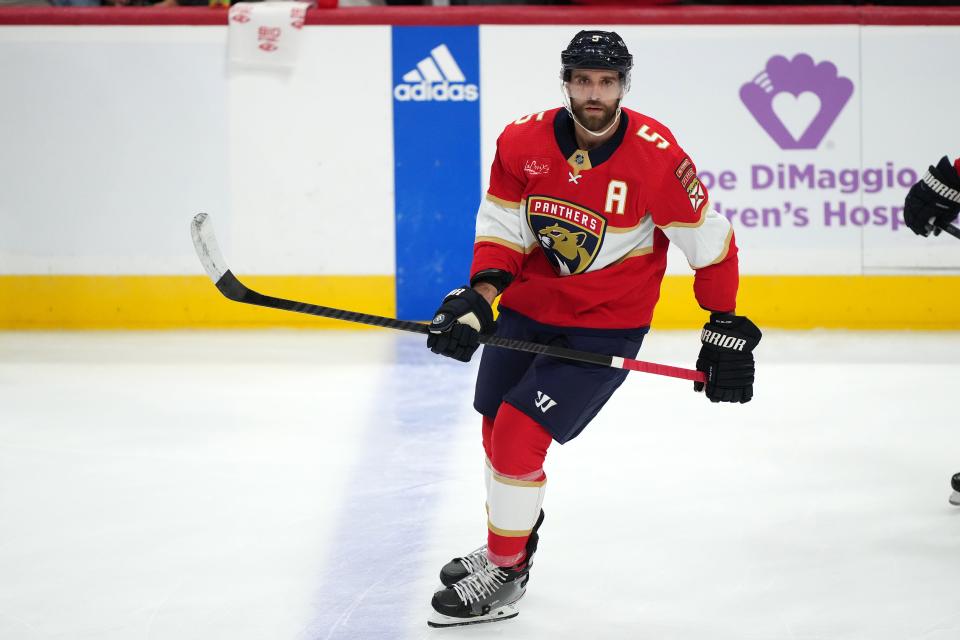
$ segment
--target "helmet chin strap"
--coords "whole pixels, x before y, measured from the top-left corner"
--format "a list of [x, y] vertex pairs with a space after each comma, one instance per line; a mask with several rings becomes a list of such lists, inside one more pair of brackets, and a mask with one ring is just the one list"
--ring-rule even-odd
[[608, 133], [614, 127], [618, 125], [621, 113], [620, 100], [622, 100], [622, 94], [618, 103], [616, 113], [610, 124], [602, 132], [596, 132], [589, 129], [578, 120], [572, 108], [571, 99], [563, 84], [561, 86], [564, 99], [564, 105], [570, 116], [579, 127], [588, 134], [595, 137], [600, 137]]
[[595, 137], [601, 137], [609, 132], [614, 127], [618, 125], [621, 109], [619, 105], [618, 105], [615, 116], [610, 125], [600, 132], [596, 132], [591, 130], [581, 123], [579, 121], [573, 113], [570, 109], [570, 114], [576, 124], [588, 134]]

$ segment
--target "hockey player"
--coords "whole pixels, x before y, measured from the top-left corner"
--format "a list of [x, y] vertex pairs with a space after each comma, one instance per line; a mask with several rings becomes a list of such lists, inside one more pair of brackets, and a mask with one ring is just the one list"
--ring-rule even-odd
[[[488, 333], [635, 359], [651, 320], [665, 270], [668, 244], [677, 245], [695, 271], [694, 294], [700, 306], [710, 312], [696, 368], [706, 373], [707, 383], [694, 383], [713, 402], [747, 403], [753, 395], [754, 361], [752, 353], [762, 334], [747, 317], [735, 315], [738, 274], [737, 249], [730, 221], [710, 208], [706, 187], [698, 180], [694, 163], [662, 123], [619, 104], [629, 88], [632, 57], [620, 36], [611, 31], [580, 31], [561, 54], [564, 107], [524, 116], [506, 127], [499, 138], [487, 194], [478, 211], [470, 283], [447, 294], [432, 321], [427, 345], [436, 353], [468, 362], [478, 346], [478, 335]], [[440, 574], [445, 587], [433, 594], [431, 626], [450, 626], [504, 619], [518, 615], [514, 603], [524, 594], [544, 515], [541, 509], [546, 482], [543, 464], [550, 442], [567, 443], [585, 428], [627, 376], [625, 371], [493, 348], [482, 352], [473, 407], [482, 415], [482, 443], [485, 450], [488, 524], [487, 545], [446, 565]], [[490, 304], [502, 292], [499, 320], [495, 324]]]
[[[960, 212], [960, 157], [951, 165], [948, 156], [943, 156], [936, 167], [930, 166], [924, 177], [911, 187], [905, 199], [904, 217], [906, 225], [918, 235], [928, 237], [932, 232], [934, 236], [939, 235], [942, 228], [955, 220]], [[960, 507], [960, 473], [956, 473], [951, 480], [952, 493], [949, 499], [950, 503]]]

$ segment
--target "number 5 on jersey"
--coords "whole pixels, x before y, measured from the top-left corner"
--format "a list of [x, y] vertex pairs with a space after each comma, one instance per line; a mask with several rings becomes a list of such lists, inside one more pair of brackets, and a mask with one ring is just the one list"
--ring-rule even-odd
[[645, 140], [656, 144], [658, 149], [667, 149], [671, 144], [662, 136], [658, 133], [650, 130], [647, 124], [643, 124], [638, 130], [637, 135]]

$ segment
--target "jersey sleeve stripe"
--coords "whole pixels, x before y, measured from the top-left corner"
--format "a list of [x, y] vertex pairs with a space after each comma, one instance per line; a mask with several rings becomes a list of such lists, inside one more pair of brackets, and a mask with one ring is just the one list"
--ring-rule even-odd
[[711, 211], [711, 204], [708, 200], [702, 207], [699, 219], [693, 222], [683, 222], [677, 221], [669, 223], [665, 225], [657, 225], [660, 229], [677, 228], [697, 228], [703, 225], [708, 212]]
[[529, 253], [522, 246], [494, 236], [477, 236], [475, 239], [475, 243], [485, 242], [499, 245], [505, 247], [522, 254]]
[[627, 260], [632, 258], [651, 254], [655, 248], [652, 246], [638, 248], [630, 251], [612, 263], [614, 265], [618, 265]]
[[517, 201], [511, 201], [502, 199], [495, 196], [489, 193], [486, 194], [486, 199], [494, 203], [506, 208], [511, 209], [519, 209], [521, 206], [521, 202]]
[[713, 261], [709, 266], [717, 264], [724, 261], [729, 253], [730, 245], [734, 232], [732, 225], [731, 225], [726, 237], [722, 251], [718, 258]]
[[670, 241], [682, 250], [690, 266], [695, 269], [700, 269], [723, 260], [728, 253], [732, 236], [732, 225], [726, 217], [714, 211], [708, 211], [704, 217], [702, 223], [698, 227], [684, 226], [665, 228], [664, 232]]
[[640, 222], [633, 226], [629, 227], [616, 227], [608, 225], [606, 229], [607, 233], [628, 233], [636, 231], [643, 223], [644, 219], [642, 218]]
[[497, 243], [511, 248], [522, 253], [524, 241], [522, 228], [523, 224], [520, 208], [508, 208], [490, 199], [486, 199], [481, 202], [476, 219], [475, 237], [495, 239]]

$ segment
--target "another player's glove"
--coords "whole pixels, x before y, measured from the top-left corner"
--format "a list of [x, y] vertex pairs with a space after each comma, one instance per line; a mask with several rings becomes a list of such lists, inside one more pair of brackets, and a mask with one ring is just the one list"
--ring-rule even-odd
[[490, 334], [496, 329], [491, 307], [485, 298], [468, 286], [452, 290], [444, 299], [430, 324], [427, 345], [434, 353], [447, 356], [467, 363], [478, 348], [480, 334]]
[[755, 368], [752, 352], [761, 339], [762, 333], [747, 317], [734, 315], [729, 313], [712, 313], [709, 322], [705, 324], [701, 334], [702, 347], [696, 364], [696, 369], [705, 373], [707, 379], [706, 383], [694, 382], [694, 390], [698, 392], [705, 390], [707, 397], [713, 402], [747, 403], [752, 399]]
[[935, 236], [940, 234], [941, 228], [954, 220], [960, 211], [960, 177], [945, 155], [936, 167], [930, 166], [928, 171], [919, 182], [913, 185], [906, 196], [904, 208], [904, 219], [907, 226], [918, 235], [927, 236], [932, 232]]

